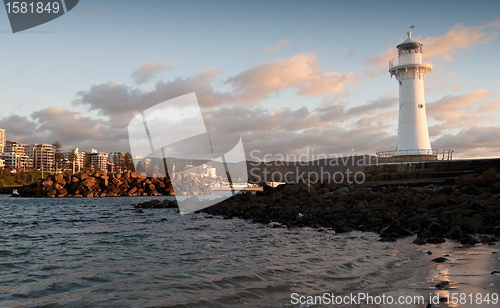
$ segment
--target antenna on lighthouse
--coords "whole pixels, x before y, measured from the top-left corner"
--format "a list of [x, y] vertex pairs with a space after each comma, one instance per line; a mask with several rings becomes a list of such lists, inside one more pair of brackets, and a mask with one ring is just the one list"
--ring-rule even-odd
[[411, 31], [409, 31], [415, 27], [415, 25], [412, 25], [406, 28], [407, 29], [408, 29], [407, 35], [408, 33], [409, 38], [411, 38]]

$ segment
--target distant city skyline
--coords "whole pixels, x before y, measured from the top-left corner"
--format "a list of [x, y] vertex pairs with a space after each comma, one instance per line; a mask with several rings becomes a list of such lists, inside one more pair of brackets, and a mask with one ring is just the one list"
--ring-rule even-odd
[[406, 39], [407, 26], [414, 25], [413, 37], [423, 42], [423, 57], [431, 57], [434, 67], [432, 74], [426, 77], [426, 100], [431, 144], [434, 149], [453, 149], [456, 158], [498, 157], [500, 152], [500, 96], [496, 71], [500, 65], [497, 54], [500, 49], [500, 1], [456, 2], [452, 4], [435, 1], [421, 1], [413, 4], [396, 2], [278, 1], [153, 1], [107, 1], [82, 1], [68, 14], [33, 29], [12, 34], [5, 10], [0, 10], [0, 38], [4, 47], [0, 69], [1, 95], [0, 128], [6, 130], [7, 140], [29, 144], [61, 142], [64, 152], [78, 147], [85, 151], [95, 148], [103, 152], [130, 152], [126, 127], [135, 114], [163, 101], [195, 91], [209, 128], [239, 132], [247, 153], [257, 150], [264, 155], [291, 154], [299, 155], [313, 149], [315, 154], [354, 155], [394, 150], [397, 142], [398, 84], [388, 73], [388, 62], [397, 56], [396, 45]]

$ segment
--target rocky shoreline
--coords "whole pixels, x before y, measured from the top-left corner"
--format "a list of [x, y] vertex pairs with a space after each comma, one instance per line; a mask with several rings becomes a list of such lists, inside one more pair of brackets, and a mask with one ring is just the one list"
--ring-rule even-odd
[[[201, 211], [210, 215], [220, 215], [227, 219], [237, 217], [259, 223], [270, 224], [275, 227], [313, 227], [321, 231], [325, 228], [334, 230], [338, 233], [349, 232], [354, 230], [378, 232], [382, 241], [394, 241], [399, 238], [418, 234], [414, 244], [439, 243], [451, 239], [460, 241], [463, 245], [473, 245], [480, 242], [493, 243], [500, 239], [500, 183], [495, 169], [489, 169], [480, 175], [476, 174], [467, 175], [456, 178], [454, 185], [430, 185], [423, 187], [400, 186], [390, 187], [379, 185], [356, 186], [338, 185], [334, 183], [319, 183], [314, 185], [300, 184], [289, 184], [281, 185], [276, 188], [265, 187], [264, 191], [253, 194], [249, 192], [232, 197]], [[154, 200], [136, 205], [135, 208], [169, 208], [176, 207], [175, 202]], [[488, 236], [477, 236], [477, 234], [488, 234]]]
[[[71, 175], [66, 173], [47, 176], [45, 180], [41, 179], [31, 185], [20, 187], [18, 191], [21, 197], [41, 197], [62, 198], [67, 197], [80, 198], [134, 196], [149, 196], [174, 195], [174, 191], [171, 180], [167, 177], [155, 177], [151, 178], [131, 172], [113, 174], [99, 173], [88, 174], [80, 173]], [[177, 185], [182, 185], [187, 187], [192, 186], [198, 189], [192, 194], [211, 194], [210, 188], [200, 185], [195, 177], [188, 175], [176, 174]]]

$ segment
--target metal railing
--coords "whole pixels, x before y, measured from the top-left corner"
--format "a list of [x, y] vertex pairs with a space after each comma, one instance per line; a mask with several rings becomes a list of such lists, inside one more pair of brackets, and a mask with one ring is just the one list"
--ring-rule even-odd
[[393, 163], [402, 162], [417, 161], [422, 162], [422, 161], [445, 160], [453, 160], [453, 150], [445, 149], [444, 150], [432, 149], [425, 150], [419, 149], [414, 150], [405, 150], [387, 151], [377, 152], [376, 154], [378, 158], [378, 163], [385, 163], [389, 162]]
[[399, 57], [393, 59], [389, 61], [389, 69], [399, 66], [417, 64], [425, 64], [432, 65], [432, 58], [428, 57], [424, 58], [421, 54], [406, 54]]

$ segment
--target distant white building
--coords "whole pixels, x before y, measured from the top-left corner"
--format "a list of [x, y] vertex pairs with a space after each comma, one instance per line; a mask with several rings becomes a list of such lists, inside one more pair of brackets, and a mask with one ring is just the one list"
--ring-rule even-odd
[[[217, 169], [209, 165], [203, 164], [193, 168], [192, 172], [198, 175], [200, 175], [204, 177], [215, 178], [217, 177], [216, 170]], [[191, 166], [192, 169], [192, 165], [188, 165], [185, 167]]]
[[5, 145], [6, 145], [6, 133], [4, 129], [0, 129], [0, 156], [3, 153]]
[[79, 172], [84, 168], [85, 158], [87, 154], [86, 152], [82, 152], [77, 148], [76, 148], [70, 152], [67, 152], [63, 154], [64, 159], [66, 160], [70, 163], [70, 167], [73, 169], [73, 173], [78, 172]]
[[49, 144], [31, 144], [25, 147], [25, 151], [26, 155], [32, 160], [33, 168], [35, 169], [47, 171], [53, 171], [55, 162], [55, 152], [53, 146]]
[[27, 169], [32, 168], [32, 161], [28, 155], [25, 152], [27, 145], [16, 142], [10, 142], [4, 146], [2, 155], [0, 157], [4, 162], [4, 166], [15, 169]]
[[108, 156], [108, 161], [112, 162], [114, 165], [115, 166], [121, 166], [124, 161], [124, 154], [121, 152], [110, 152]]
[[1, 157], [1, 158], [4, 162], [4, 166], [9, 168], [22, 170], [31, 168], [31, 162], [28, 156], [24, 154], [17, 153], [11, 152], [4, 152]]
[[89, 153], [86, 154], [90, 157], [90, 162], [91, 166], [96, 166], [98, 170], [103, 171], [107, 171], [108, 169], [108, 153], [100, 153], [96, 151], [98, 150], [92, 149], [93, 150]]

